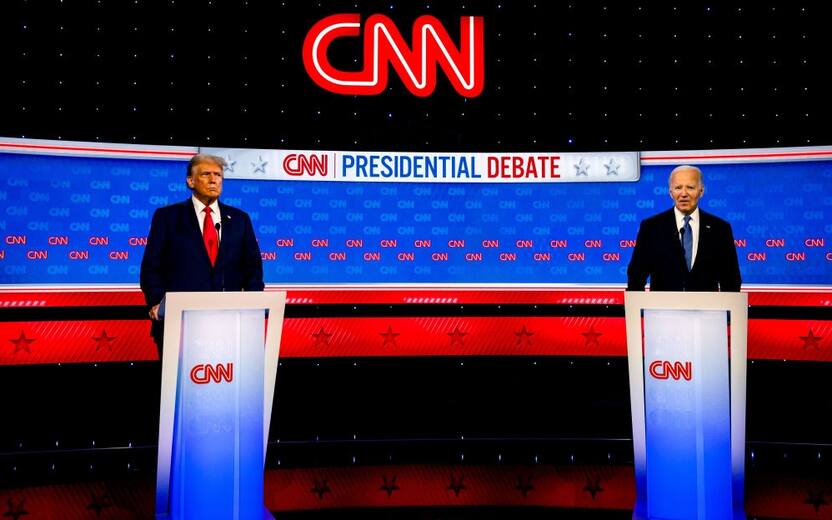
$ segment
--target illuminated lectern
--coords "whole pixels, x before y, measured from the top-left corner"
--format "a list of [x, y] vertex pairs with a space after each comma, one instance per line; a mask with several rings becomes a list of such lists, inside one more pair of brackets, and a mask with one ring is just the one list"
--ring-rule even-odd
[[747, 295], [738, 293], [658, 292], [626, 292], [625, 303], [636, 487], [635, 519], [744, 519], [744, 484], [747, 327]]
[[168, 293], [164, 302], [165, 331], [163, 352], [156, 503], [156, 519], [255, 518], [273, 518], [264, 506], [264, 466], [276, 376], [286, 292], [193, 292], [189, 293]]

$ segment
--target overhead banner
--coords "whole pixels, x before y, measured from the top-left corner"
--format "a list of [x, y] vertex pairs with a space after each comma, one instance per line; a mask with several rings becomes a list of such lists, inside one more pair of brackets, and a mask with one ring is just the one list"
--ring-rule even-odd
[[201, 152], [221, 156], [227, 161], [225, 178], [255, 180], [284, 180], [413, 183], [542, 183], [565, 182], [633, 182], [639, 179], [639, 154], [635, 152], [587, 153], [469, 153], [354, 152], [350, 151], [314, 151], [214, 148], [200, 148]]
[[[483, 284], [623, 287], [640, 220], [672, 207], [667, 185], [668, 175], [675, 164], [701, 164], [707, 188], [699, 206], [732, 224], [744, 285], [827, 287], [832, 281], [832, 197], [818, 195], [832, 192], [832, 148], [809, 148], [608, 154], [498, 153], [328, 152], [202, 149], [223, 155], [229, 162], [221, 201], [248, 212], [259, 242], [266, 284]], [[151, 217], [156, 208], [184, 201], [192, 196], [185, 182], [187, 160], [200, 149], [0, 138], [0, 285], [137, 284]], [[641, 160], [640, 171], [625, 165], [624, 157]], [[637, 182], [621, 182], [629, 168]], [[423, 178], [426, 172], [436, 169], [436, 180]], [[533, 167], [538, 177], [527, 177]]]

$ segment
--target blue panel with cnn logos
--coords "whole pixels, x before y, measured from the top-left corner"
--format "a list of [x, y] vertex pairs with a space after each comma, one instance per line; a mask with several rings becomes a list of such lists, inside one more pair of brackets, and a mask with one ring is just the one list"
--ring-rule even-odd
[[[640, 220], [672, 206], [666, 189], [670, 166], [643, 165], [638, 183], [487, 184], [374, 183], [226, 180], [221, 200], [250, 213], [262, 252], [266, 284], [439, 283], [626, 284], [626, 271]], [[188, 198], [184, 161], [90, 158], [0, 153], [0, 284], [136, 284], [151, 215], [156, 208]], [[760, 163], [703, 165], [706, 189], [700, 207], [729, 221], [733, 226], [744, 284], [801, 285], [829, 285], [832, 281], [832, 225], [826, 221], [832, 211], [832, 161], [797, 161]]]

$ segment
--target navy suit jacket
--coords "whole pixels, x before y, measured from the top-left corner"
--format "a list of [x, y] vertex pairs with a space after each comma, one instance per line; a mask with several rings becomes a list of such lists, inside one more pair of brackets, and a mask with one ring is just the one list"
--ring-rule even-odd
[[[157, 209], [154, 213], [141, 266], [140, 285], [147, 304], [153, 306], [159, 303], [168, 291], [262, 291], [264, 287], [261, 255], [250, 218], [242, 210], [220, 203], [221, 225], [220, 243], [215, 266], [212, 267], [203, 240], [192, 199], [188, 197], [186, 201]], [[161, 322], [154, 322], [152, 333], [159, 343], [157, 335], [161, 333]]]
[[628, 290], [643, 290], [649, 276], [651, 291], [711, 291], [736, 292], [740, 290], [741, 278], [732, 230], [729, 223], [700, 209], [699, 239], [696, 256], [692, 270], [688, 272], [673, 208], [644, 220], [640, 226], [632, 258], [628, 267]]

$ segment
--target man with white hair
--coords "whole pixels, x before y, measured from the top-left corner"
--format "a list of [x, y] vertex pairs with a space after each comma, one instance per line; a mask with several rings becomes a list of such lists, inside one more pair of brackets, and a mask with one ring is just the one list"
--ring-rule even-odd
[[704, 193], [703, 174], [696, 166], [684, 165], [674, 168], [669, 177], [669, 194], [674, 202], [674, 208], [644, 220], [640, 226], [632, 258], [628, 267], [628, 291], [643, 291], [649, 277], [651, 291], [723, 291], [736, 292], [740, 290], [741, 278], [735, 244], [731, 227], [729, 223], [700, 209], [697, 204]]

